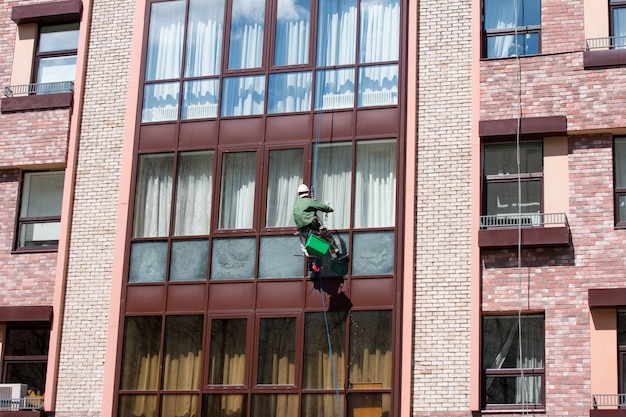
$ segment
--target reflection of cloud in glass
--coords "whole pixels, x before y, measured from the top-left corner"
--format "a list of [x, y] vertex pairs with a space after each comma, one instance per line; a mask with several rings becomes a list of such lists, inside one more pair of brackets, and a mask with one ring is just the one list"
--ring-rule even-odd
[[264, 0], [234, 0], [233, 3], [233, 9], [232, 16], [233, 20], [244, 20], [248, 22], [257, 22], [262, 23], [264, 19], [265, 5]]
[[278, 0], [277, 19], [280, 20], [296, 21], [301, 20], [310, 20], [310, 4], [308, 0]]

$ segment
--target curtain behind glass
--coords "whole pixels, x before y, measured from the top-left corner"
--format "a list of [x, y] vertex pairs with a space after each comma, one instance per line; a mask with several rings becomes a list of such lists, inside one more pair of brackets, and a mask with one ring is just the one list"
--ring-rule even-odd
[[345, 143], [341, 144], [323, 144], [318, 146], [313, 152], [318, 152], [317, 161], [317, 173], [315, 181], [315, 198], [324, 203], [329, 202], [334, 211], [327, 216], [323, 216], [322, 222], [330, 229], [344, 229], [349, 227], [350, 214], [351, 177], [352, 173], [351, 168], [352, 148], [351, 143]]
[[178, 236], [185, 235], [204, 235], [209, 234], [211, 217], [213, 182], [214, 151], [186, 153], [180, 155], [178, 168], [176, 202], [175, 225], [174, 235]]
[[[120, 389], [125, 390], [137, 390], [141, 391], [150, 390], [156, 390], [158, 387], [158, 373], [159, 365], [158, 361], [160, 352], [161, 317], [127, 317], [124, 330], [124, 344], [122, 354]], [[140, 412], [135, 415], [143, 414]]]
[[173, 156], [169, 154], [157, 154], [153, 155], [144, 155], [140, 156], [136, 189], [133, 237], [147, 237], [168, 236], [170, 212], [172, 193]]
[[[304, 363], [303, 368], [303, 389], [320, 389], [335, 390], [335, 373], [337, 380], [337, 386], [344, 387], [345, 336], [346, 312], [339, 312], [328, 312], [327, 316], [333, 354], [331, 358], [328, 346], [328, 338], [323, 313], [307, 313], [305, 323]], [[324, 401], [325, 397], [318, 397], [317, 401]], [[336, 402], [336, 398], [330, 398], [331, 402]]]
[[[245, 381], [246, 339], [247, 322], [246, 319], [225, 319], [221, 320], [216, 319], [212, 320], [209, 365], [209, 378], [208, 383], [211, 385], [243, 385]], [[235, 404], [231, 404], [229, 408], [237, 408], [239, 398], [227, 398], [225, 400], [235, 401]]]
[[[494, 29], [512, 28], [515, 27], [515, 11], [513, 2], [518, 0], [484, 0], [484, 24], [485, 30]], [[490, 50], [489, 57], [504, 57], [509, 56], [508, 52], [512, 45], [514, 40], [514, 36], [500, 36], [489, 39], [494, 41], [488, 50]]]
[[615, 138], [615, 184], [616, 188], [626, 188], [626, 138]]
[[357, 147], [356, 174], [355, 183], [355, 227], [382, 227], [393, 226], [395, 222], [396, 182], [396, 163], [395, 140], [388, 141], [358, 142]]
[[264, 29], [265, 0], [233, 0], [232, 11], [228, 65], [228, 69], [234, 69], [257, 68], [262, 66], [263, 39]]
[[255, 176], [256, 152], [242, 152], [240, 153], [225, 153], [223, 157], [220, 204], [219, 225], [219, 229], [233, 229], [252, 228], [255, 188]]
[[295, 384], [295, 355], [296, 323], [295, 318], [266, 318], [260, 320], [258, 360], [258, 369], [257, 384], [285, 385], [291, 385]]
[[317, 56], [316, 60], [317, 66], [328, 66], [350, 64], [355, 63], [357, 10], [356, 5], [356, 0], [338, 0], [334, 1], [324, 1], [320, 2], [318, 7], [317, 52]]
[[349, 379], [350, 386], [357, 388], [391, 388], [392, 368], [392, 332], [391, 311], [353, 311], [350, 315], [351, 319], [350, 326], [350, 346]]
[[293, 205], [298, 196], [297, 191], [298, 185], [302, 183], [303, 155], [303, 149], [291, 149], [287, 150], [278, 150], [270, 151], [269, 156], [269, 165], [267, 199], [266, 227], [286, 227], [294, 225], [293, 216]]
[[180, 77], [180, 69], [181, 65], [184, 27], [185, 1], [178, 0], [151, 4], [151, 10], [145, 80], [158, 80], [176, 78]]
[[361, 2], [360, 26], [359, 53], [359, 63], [373, 62], [397, 61], [399, 48], [399, 31], [400, 9], [398, 0], [365, 0]]
[[222, 50], [223, 27], [224, 13], [224, 0], [190, 0], [189, 11], [189, 15], [185, 64], [185, 77], [216, 75], [220, 73]]
[[309, 60], [310, 24], [310, 0], [293, 0], [289, 1], [278, 1], [276, 24], [276, 41], [274, 53], [274, 66], [288, 65], [307, 64]]

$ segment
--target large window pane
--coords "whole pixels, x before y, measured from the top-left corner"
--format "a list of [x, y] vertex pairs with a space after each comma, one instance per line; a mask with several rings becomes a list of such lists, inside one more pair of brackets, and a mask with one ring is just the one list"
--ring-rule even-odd
[[[339, 417], [344, 414], [339, 409], [343, 409], [344, 397], [342, 394], [339, 399], [336, 394], [306, 394], [302, 396], [302, 408], [301, 417], [316, 417], [320, 416]], [[358, 416], [358, 414], [348, 414], [354, 416]]]
[[48, 172], [25, 173], [22, 185], [22, 191], [19, 222], [19, 240], [18, 247], [22, 248], [26, 247], [57, 246], [60, 233], [60, 221], [63, 190], [64, 172]]
[[323, 223], [330, 229], [337, 229], [348, 228], [350, 223], [350, 203], [352, 172], [352, 143], [338, 143], [336, 144], [323, 144], [316, 146], [313, 150], [315, 154], [313, 163], [318, 165], [313, 167], [314, 174], [316, 174], [315, 183], [315, 198], [322, 202], [328, 202], [334, 211], [326, 216], [324, 216]]
[[[523, 181], [519, 184], [521, 187], [521, 202], [519, 208], [517, 202], [519, 198], [518, 185], [518, 181], [504, 182], [491, 182], [487, 184], [487, 193], [488, 197], [487, 208], [487, 215], [498, 214], [517, 214], [521, 209], [521, 213], [539, 213], [541, 205], [541, 184], [539, 180], [536, 181]], [[528, 222], [532, 223], [533, 219], [528, 216]]]
[[254, 270], [256, 255], [255, 238], [225, 238], [223, 239], [214, 239], [213, 242], [211, 262], [211, 280], [226, 280], [249, 279], [254, 277]]
[[387, 65], [385, 66], [376, 66], [360, 67], [359, 72], [358, 107], [393, 105], [397, 104], [398, 98], [398, 65]]
[[302, 277], [303, 273], [302, 251], [298, 237], [292, 236], [263, 236], [260, 241], [259, 270], [258, 274], [260, 278], [279, 278]]
[[[328, 328], [329, 333], [327, 335], [324, 313], [307, 313], [305, 321], [305, 338], [304, 349], [303, 380], [302, 385], [304, 389], [327, 389], [334, 390], [336, 386], [343, 387], [345, 379], [344, 373], [346, 317], [347, 313], [343, 311], [327, 312]], [[331, 358], [328, 344], [329, 336], [333, 354]], [[317, 398], [317, 403], [322, 399]]]
[[[484, 169], [485, 175], [510, 175], [518, 173], [516, 143], [489, 144], [484, 146]], [[519, 144], [520, 152], [520, 162], [519, 173], [534, 173], [543, 171], [543, 165], [542, 142], [522, 142]]]
[[241, 394], [231, 394], [229, 395], [203, 395], [202, 417], [247, 417], [247, 395]]
[[262, 63], [265, 5], [265, 0], [233, 0], [231, 22], [228, 67], [228, 69], [235, 69], [256, 68], [261, 67]]
[[350, 328], [350, 346], [349, 379], [350, 386], [354, 388], [390, 388], [392, 373], [392, 311], [353, 311], [350, 315], [351, 319]]
[[183, 105], [181, 119], [192, 119], [211, 118], [216, 117], [218, 113], [219, 91], [219, 79], [209, 79], [207, 80], [197, 80], [184, 82]]
[[119, 404], [119, 417], [157, 417], [157, 411], [156, 407], [157, 397], [156, 395], [120, 395]]
[[356, 172], [355, 185], [355, 227], [385, 227], [394, 226], [395, 222], [396, 182], [396, 140], [385, 140], [383, 141], [362, 141], [357, 144]]
[[207, 151], [203, 152], [196, 152], [182, 153], [179, 157], [177, 182], [176, 205], [174, 234], [178, 236], [183, 235], [207, 235], [210, 231], [213, 187], [214, 157], [214, 151]]
[[260, 320], [258, 358], [258, 369], [257, 384], [292, 385], [295, 383], [295, 362], [296, 318], [265, 318]]
[[626, 138], [622, 137], [615, 139], [615, 188], [626, 188]]
[[320, 70], [316, 72], [315, 105], [316, 110], [320, 109], [327, 110], [345, 108], [349, 108], [354, 106], [354, 69], [348, 68], [349, 69], [327, 70]]
[[[57, 57], [43, 58], [39, 60], [37, 82], [40, 83], [52, 83], [69, 81], [73, 81], [75, 77], [76, 60], [76, 56], [65, 56], [61, 57]], [[44, 87], [42, 92], [46, 92]]]
[[377, 231], [375, 232], [355, 233], [353, 237], [352, 262], [352, 275], [385, 275], [392, 274], [394, 270], [394, 231]]
[[350, 394], [347, 399], [348, 405], [348, 415], [353, 416], [391, 416], [391, 394], [375, 393], [360, 393], [358, 394]]
[[612, 34], [615, 38], [614, 42], [614, 46], [619, 48], [623, 48], [626, 44], [626, 7], [622, 7], [618, 8], [613, 8], [613, 21]]
[[239, 229], [252, 227], [255, 191], [256, 152], [241, 152], [239, 153], [225, 153], [223, 156], [219, 218], [219, 229]]
[[311, 0], [293, 0], [291, 1], [279, 1], [277, 6], [276, 31], [276, 37], [274, 53], [274, 65], [278, 66], [285, 65], [290, 65], [305, 64], [309, 62], [310, 20]]
[[129, 274], [128, 282], [165, 282], [167, 254], [167, 242], [161, 241], [143, 241], [141, 242], [132, 242], [131, 247]]
[[211, 336], [209, 366], [209, 376], [208, 383], [211, 385], [243, 385], [245, 381], [246, 351], [246, 345], [247, 323], [246, 319], [213, 319], [211, 327]]
[[167, 236], [169, 229], [172, 187], [173, 159], [173, 154], [140, 155], [135, 198], [133, 237], [144, 237]]
[[149, 32], [145, 80], [161, 80], [181, 77], [181, 66], [184, 30], [185, 0], [179, 0], [177, 1], [171, 1], [155, 3], [151, 3], [150, 25]]
[[192, 395], [185, 394], [181, 395], [163, 395], [161, 402], [161, 416], [197, 416], [198, 408], [200, 400], [200, 394]]
[[312, 76], [312, 72], [296, 72], [294, 73], [284, 73], [270, 74], [269, 80], [268, 101], [268, 107], [267, 112], [271, 114], [274, 113], [295, 112], [306, 111], [310, 110], [311, 104]]
[[536, 25], [540, 25], [540, 0], [484, 0], [484, 11], [485, 29], [497, 29]]
[[79, 23], [71, 23], [69, 24], [42, 26], [40, 29], [38, 47], [38, 52], [48, 52], [74, 50], [78, 48], [79, 28]]
[[266, 394], [264, 395], [254, 395], [252, 399], [252, 416], [290, 417], [297, 416], [298, 414], [298, 395], [282, 394]]
[[[543, 372], [544, 360], [544, 315], [535, 315], [487, 316], [483, 317], [483, 368], [485, 372], [485, 404], [541, 404], [542, 392], [542, 376], [538, 374]], [[524, 377], [519, 369], [524, 369]], [[511, 370], [508, 374], [502, 371]]]
[[222, 48], [224, 25], [224, 0], [190, 0], [189, 5], [189, 16], [187, 26], [187, 40], [185, 62], [185, 76], [188, 77], [216, 75], [220, 73], [222, 52]]
[[303, 158], [303, 149], [289, 149], [287, 150], [275, 150], [269, 152], [269, 160], [267, 194], [266, 227], [288, 227], [293, 225], [293, 205], [297, 198], [297, 188], [302, 182]]
[[[202, 381], [202, 350], [203, 316], [170, 316], [166, 318], [163, 372], [163, 390], [188, 390], [199, 389]], [[179, 412], [181, 406], [185, 403], [187, 413], [165, 414], [166, 415], [193, 415], [197, 406], [198, 397], [193, 397], [193, 401], [179, 397], [181, 403], [174, 401]]]
[[241, 116], [263, 114], [264, 110], [265, 84], [265, 77], [261, 75], [256, 76], [234, 77], [224, 79], [223, 84], [221, 116]]
[[[120, 390], [156, 390], [158, 386], [158, 376], [160, 347], [161, 321], [161, 317], [127, 317], [125, 322], [124, 335], [124, 343], [122, 352], [121, 375]], [[142, 415], [141, 411], [136, 415]]]
[[397, 61], [399, 53], [399, 33], [400, 11], [399, 0], [362, 0], [360, 3], [360, 28], [359, 51], [359, 63], [373, 62]]
[[207, 274], [208, 252], [208, 241], [204, 239], [200, 240], [193, 240], [173, 241], [171, 244], [171, 253], [169, 281], [185, 281], [206, 280]]
[[356, 40], [357, 32], [356, 28], [357, 18], [357, 13], [356, 0], [338, 0], [336, 1], [325, 1], [319, 2], [318, 11], [317, 46], [317, 56], [316, 60], [317, 66], [329, 66], [351, 64], [355, 63]]
[[519, 55], [533, 55], [539, 53], [539, 33], [525, 33], [517, 36], [517, 42], [515, 42], [515, 35], [489, 36], [487, 40], [487, 58], [502, 58]]
[[167, 83], [147, 84], [144, 87], [144, 92], [142, 112], [142, 122], [152, 122], [176, 120], [178, 117], [178, 105], [180, 85], [178, 82], [165, 82]]

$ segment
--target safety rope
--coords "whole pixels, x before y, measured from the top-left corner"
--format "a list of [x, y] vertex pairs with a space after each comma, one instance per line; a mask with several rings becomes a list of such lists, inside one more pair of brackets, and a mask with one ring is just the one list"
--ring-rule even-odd
[[337, 405], [340, 413], [340, 417], [343, 417], [343, 409], [341, 401], [341, 396], [339, 388], [337, 373], [335, 368], [334, 355], [333, 353], [331, 339], [325, 302], [324, 293], [322, 289], [322, 278], [320, 273], [320, 290], [322, 301], [323, 311], [329, 351], [329, 354], [331, 365], [337, 400]]

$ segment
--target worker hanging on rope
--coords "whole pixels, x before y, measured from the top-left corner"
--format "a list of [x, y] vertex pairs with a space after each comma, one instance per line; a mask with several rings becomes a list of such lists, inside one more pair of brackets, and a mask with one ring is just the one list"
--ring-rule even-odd
[[[298, 188], [298, 198], [295, 203], [293, 212], [296, 225], [298, 232], [302, 241], [306, 241], [307, 237], [312, 233], [320, 237], [326, 241], [331, 245], [332, 255], [338, 259], [345, 259], [347, 255], [341, 255], [340, 250], [335, 240], [332, 235], [320, 220], [317, 214], [318, 210], [327, 214], [334, 211], [328, 204], [324, 204], [310, 196], [308, 185], [302, 184]], [[303, 245], [303, 250], [308, 257], [309, 255]]]

